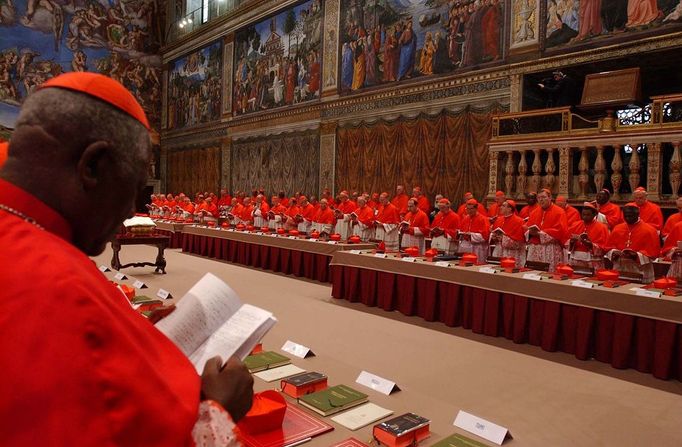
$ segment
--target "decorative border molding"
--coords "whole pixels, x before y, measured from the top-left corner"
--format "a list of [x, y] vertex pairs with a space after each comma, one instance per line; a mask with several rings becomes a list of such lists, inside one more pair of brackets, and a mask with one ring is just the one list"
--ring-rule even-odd
[[161, 143], [162, 147], [172, 149], [190, 146], [201, 143], [203, 144], [208, 141], [212, 141], [224, 139], [228, 136], [228, 131], [227, 127], [222, 127], [218, 128], [214, 127], [213, 128], [205, 129], [200, 132], [195, 132], [174, 136], [166, 137], [162, 138]]
[[339, 0], [325, 0], [324, 11], [325, 17], [324, 21], [323, 54], [323, 92], [328, 91], [335, 91], [337, 87], [338, 60], [340, 3]]
[[233, 58], [234, 46], [234, 42], [232, 41], [227, 42], [227, 38], [223, 45], [223, 75], [222, 73], [223, 81], [223, 98], [222, 111], [223, 115], [230, 115], [232, 111], [232, 94], [233, 90], [232, 85]]
[[335, 169], [336, 136], [335, 133], [320, 135], [319, 156], [319, 178], [318, 197], [326, 187], [330, 189], [334, 195]]

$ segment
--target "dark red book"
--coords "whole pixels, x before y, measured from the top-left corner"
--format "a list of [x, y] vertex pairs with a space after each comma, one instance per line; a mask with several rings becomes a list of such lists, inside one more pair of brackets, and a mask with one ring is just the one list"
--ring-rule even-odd
[[334, 427], [310, 415], [297, 407], [292, 405], [288, 405], [287, 409], [281, 429], [253, 435], [244, 433], [240, 434], [244, 444], [248, 447], [283, 447], [306, 440], [321, 434], [331, 431]]

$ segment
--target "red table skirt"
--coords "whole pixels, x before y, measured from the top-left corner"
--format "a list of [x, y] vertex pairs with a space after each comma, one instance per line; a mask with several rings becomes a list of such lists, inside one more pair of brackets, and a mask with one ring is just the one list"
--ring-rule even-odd
[[531, 298], [403, 275], [336, 265], [332, 270], [332, 294], [334, 298], [363, 303], [369, 306], [377, 306], [387, 311], [397, 310], [406, 315], [417, 315], [428, 321], [438, 321], [450, 326], [461, 326], [476, 333], [497, 337], [502, 336], [515, 342], [539, 346], [546, 351], [563, 351], [583, 360], [595, 359], [620, 369], [633, 368], [641, 372], [650, 373], [661, 379], [682, 379], [682, 328], [679, 324]]
[[182, 245], [183, 251], [233, 263], [245, 265], [324, 282], [329, 282], [331, 279], [330, 268], [331, 256], [263, 245], [252, 244], [244, 242], [191, 234], [184, 234]]
[[166, 235], [170, 237], [170, 242], [168, 248], [174, 249], [178, 248], [182, 248], [183, 238], [183, 232], [175, 232], [164, 230], [155, 230], [160, 234]]

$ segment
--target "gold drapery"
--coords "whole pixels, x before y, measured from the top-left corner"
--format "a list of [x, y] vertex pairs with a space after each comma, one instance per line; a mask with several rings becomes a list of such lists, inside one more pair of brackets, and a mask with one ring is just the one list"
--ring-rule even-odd
[[491, 134], [492, 113], [502, 111], [502, 107], [496, 104], [483, 109], [466, 108], [459, 113], [443, 112], [435, 116], [421, 115], [413, 119], [402, 118], [392, 121], [380, 121], [370, 124], [364, 123], [354, 126], [339, 127], [337, 131], [336, 171], [335, 179], [336, 191], [349, 190], [380, 192], [385, 191], [392, 195], [397, 184], [404, 185], [409, 195], [413, 186], [420, 186], [431, 200], [440, 192], [455, 202], [459, 201], [465, 191], [470, 191], [481, 201], [487, 191], [489, 157], [486, 146]]
[[270, 195], [282, 190], [289, 196], [298, 191], [315, 196], [318, 192], [319, 166], [319, 131], [308, 131], [233, 141], [231, 153], [232, 167], [231, 191], [249, 191], [262, 188]]
[[213, 146], [204, 148], [177, 150], [168, 153], [167, 170], [167, 191], [176, 194], [182, 192], [193, 198], [196, 192], [213, 192], [218, 193], [220, 186], [220, 147]]

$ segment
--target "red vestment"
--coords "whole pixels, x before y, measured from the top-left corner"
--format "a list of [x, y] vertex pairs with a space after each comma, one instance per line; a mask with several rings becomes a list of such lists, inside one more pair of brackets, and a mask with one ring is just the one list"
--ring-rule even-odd
[[661, 256], [667, 256], [671, 250], [678, 248], [678, 242], [682, 240], [682, 221], [681, 221], [672, 226], [666, 239], [665, 240], [663, 248], [661, 252]]
[[460, 219], [458, 215], [454, 212], [452, 210], [448, 210], [447, 214], [439, 211], [436, 215], [432, 223], [431, 228], [438, 228], [443, 230], [445, 234], [451, 238], [456, 238], [458, 230], [460, 226]]
[[[429, 213], [431, 209], [431, 205], [427, 197], [423, 195], [418, 198], [417, 203], [418, 208], [425, 212], [425, 213]], [[399, 209], [400, 214], [404, 214], [406, 213], [400, 212], [400, 210]]]
[[337, 209], [338, 209], [344, 214], [349, 214], [356, 210], [357, 206], [356, 202], [353, 201], [349, 199], [348, 200], [342, 201], [339, 203]]
[[662, 233], [663, 237], [667, 237], [670, 233], [676, 224], [682, 221], [682, 212], [678, 212], [670, 216], [666, 222], [664, 227], [663, 228]]
[[[595, 246], [602, 247], [606, 247], [609, 235], [608, 227], [595, 219], [587, 225], [581, 220], [572, 224], [569, 229], [569, 235], [580, 235], [586, 233], [589, 239]], [[593, 251], [588, 248], [578, 239], [575, 243], [574, 250], [589, 252]]]
[[623, 222], [623, 219], [621, 209], [616, 205], [611, 202], [607, 202], [606, 204], [602, 205], [598, 205], [599, 212], [603, 214], [606, 218], [608, 223], [609, 228], [612, 229], [618, 224]]
[[409, 199], [408, 195], [404, 193], [400, 193], [402, 194], [397, 195], [391, 200], [391, 204], [392, 204], [398, 209], [400, 214], [406, 214], [407, 212], [407, 206]]
[[631, 226], [625, 222], [617, 225], [612, 231], [607, 242], [607, 249], [616, 249], [621, 251], [626, 248], [643, 254], [652, 259], [657, 257], [660, 252], [660, 246], [659, 237], [655, 228], [640, 219], [637, 223]]
[[[457, 213], [461, 220], [466, 214], [466, 203], [464, 203], [458, 208]], [[478, 213], [484, 216], [488, 216], [488, 212], [485, 208], [481, 203], [478, 203]]]
[[522, 219], [527, 219], [529, 218], [531, 213], [540, 207], [537, 203], [533, 205], [527, 205], [525, 206], [520, 210], [519, 215]]
[[525, 227], [524, 229], [525, 222], [520, 216], [512, 214], [512, 215], [506, 217], [501, 215], [497, 217], [492, 226], [493, 231], [498, 228], [502, 230], [506, 236], [515, 241], [521, 242], [525, 242]]
[[567, 225], [569, 228], [576, 223], [581, 221], [581, 216], [577, 209], [570, 205], [567, 205], [565, 209], [564, 209], [566, 216], [567, 221]]
[[357, 209], [353, 211], [357, 216], [357, 220], [361, 223], [366, 226], [372, 226], [375, 217], [374, 210], [370, 207], [366, 205]]
[[63, 218], [35, 197], [0, 179], [0, 202], [35, 219], [45, 230], [39, 228], [8, 212], [0, 211], [0, 281], [3, 285], [0, 307], [0, 354], [3, 364], [0, 385], [0, 411], [3, 445], [29, 446], [38, 445], [104, 446], [109, 445], [154, 446], [192, 445], [191, 429], [197, 421], [200, 395], [200, 380], [193, 366], [174, 344], [130, 306], [123, 294], [100, 272], [92, 261], [72, 244], [72, 230]]
[[253, 212], [254, 208], [253, 204], [249, 203], [248, 206], [242, 206], [242, 209], [240, 214], [239, 217], [243, 222], [252, 223], [253, 221]]
[[288, 206], [286, 213], [287, 216], [295, 219], [296, 215], [300, 214], [300, 209], [297, 205], [293, 205], [289, 207]]
[[484, 240], [488, 240], [490, 233], [490, 225], [487, 218], [483, 215], [479, 213], [473, 216], [473, 217], [467, 214], [462, 218], [460, 222], [459, 229], [461, 232], [472, 233], [480, 233]]
[[231, 204], [232, 199], [230, 195], [228, 193], [227, 195], [220, 196], [222, 197], [218, 200], [217, 206], [219, 207], [226, 206], [230, 206]]
[[499, 204], [498, 206], [497, 202], [494, 202], [488, 209], [487, 214], [490, 217], [495, 217], [499, 215], [500, 215]]
[[318, 209], [312, 221], [316, 223], [327, 224], [335, 224], [336, 222], [333, 211], [328, 207], [324, 209]]
[[385, 224], [396, 224], [400, 223], [399, 209], [390, 203], [386, 203], [388, 204], [379, 207], [378, 212], [376, 217], [376, 221]]
[[[562, 245], [566, 242], [569, 236], [566, 218], [566, 214], [563, 209], [552, 203], [546, 211], [539, 207], [532, 212], [527, 223], [527, 227], [536, 226], [542, 231]], [[530, 243], [537, 243], [540, 241], [532, 241], [536, 238], [531, 238]]]
[[287, 212], [287, 208], [281, 204], [277, 204], [270, 209], [270, 212], [274, 213], [276, 215], [284, 214]]
[[643, 206], [639, 206], [640, 214], [640, 219], [654, 227], [659, 232], [663, 227], [663, 216], [661, 210], [659, 206], [650, 201], [646, 201]]
[[430, 228], [429, 230], [430, 225], [428, 217], [426, 213], [419, 209], [415, 213], [409, 212], [405, 215], [404, 220], [409, 223], [409, 227], [407, 231], [408, 234], [413, 235], [415, 234], [415, 228], [418, 229], [422, 236], [427, 237], [429, 236]]
[[209, 205], [205, 203], [203, 209], [207, 211], [209, 215], [210, 215], [216, 218], [219, 217], [219, 211], [217, 206], [213, 203]]
[[312, 204], [308, 203], [308, 204], [300, 208], [299, 209], [299, 214], [301, 214], [304, 218], [305, 219], [309, 221], [313, 221], [313, 219], [315, 216], [316, 210], [314, 206]]

